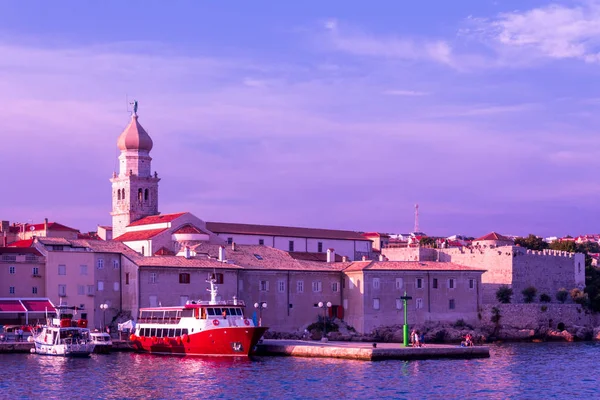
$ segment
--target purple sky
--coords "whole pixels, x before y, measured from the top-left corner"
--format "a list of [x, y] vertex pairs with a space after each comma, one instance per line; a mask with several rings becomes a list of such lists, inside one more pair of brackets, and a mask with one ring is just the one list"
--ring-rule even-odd
[[420, 229], [432, 235], [464, 234], [477, 236], [493, 230], [506, 234], [560, 235], [599, 232], [600, 207], [595, 202], [600, 190], [597, 159], [600, 94], [600, 1], [463, 1], [382, 2], [315, 1], [210, 2], [180, 1], [168, 6], [163, 1], [47, 2], [0, 2], [0, 135], [1, 139], [0, 218], [14, 222], [40, 221], [45, 217], [86, 231], [110, 222], [110, 176], [117, 167], [116, 139], [128, 122], [126, 95], [139, 100], [140, 121], [154, 139], [153, 168], [160, 174], [160, 212], [189, 211], [205, 220], [394, 232], [412, 231], [414, 203], [420, 203]]

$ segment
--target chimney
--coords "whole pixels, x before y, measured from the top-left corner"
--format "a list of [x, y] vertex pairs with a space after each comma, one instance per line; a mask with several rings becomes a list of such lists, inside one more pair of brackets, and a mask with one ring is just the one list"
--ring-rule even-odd
[[232, 241], [231, 245], [231, 249], [232, 251], [236, 251], [236, 243]]
[[335, 262], [335, 251], [333, 248], [329, 248], [328, 250], [327, 248], [327, 263], [330, 263]]
[[362, 261], [367, 261], [367, 258], [364, 254], [362, 257]]
[[342, 262], [347, 262], [348, 260], [347, 256], [342, 256]]
[[224, 246], [220, 246], [219, 249], [219, 253], [218, 260], [221, 262], [225, 262], [225, 248]]
[[190, 248], [189, 246], [185, 246], [184, 253], [185, 258], [187, 259], [191, 258], [191, 253]]
[[382, 254], [380, 254], [379, 257], [379, 261], [381, 262], [385, 261], [385, 256]]
[[44, 236], [48, 237], [48, 218], [45, 218], [44, 221]]
[[8, 232], [10, 224], [9, 221], [4, 221], [4, 220], [0, 222], [0, 231], [4, 232]]

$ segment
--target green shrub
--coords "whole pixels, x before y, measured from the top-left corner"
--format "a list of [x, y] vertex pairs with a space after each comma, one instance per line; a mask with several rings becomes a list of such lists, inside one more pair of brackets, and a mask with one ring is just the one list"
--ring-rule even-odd
[[[316, 330], [320, 332], [322, 332], [325, 325], [327, 333], [328, 332], [338, 332], [339, 330], [339, 326], [331, 321], [329, 318], [324, 318], [323, 316], [319, 316], [318, 321], [311, 324], [307, 327], [307, 330], [310, 331]], [[324, 322], [325, 319], [325, 324]]]
[[551, 298], [548, 294], [544, 293], [542, 293], [539, 298], [540, 300], [540, 302], [547, 303], [551, 302]]
[[562, 288], [558, 290], [556, 294], [556, 298], [559, 302], [564, 303], [567, 299], [569, 295], [569, 292], [564, 288]]
[[537, 294], [537, 290], [534, 286], [530, 286], [522, 290], [522, 292], [524, 303], [531, 303], [534, 301]]
[[513, 289], [506, 285], [501, 285], [498, 289], [496, 293], [496, 297], [499, 302], [505, 304], [506, 304], [510, 303], [512, 295], [513, 295]]
[[581, 290], [582, 289], [575, 288], [570, 291], [570, 295], [574, 302], [583, 306], [587, 305], [589, 298], [588, 299], [588, 294]]

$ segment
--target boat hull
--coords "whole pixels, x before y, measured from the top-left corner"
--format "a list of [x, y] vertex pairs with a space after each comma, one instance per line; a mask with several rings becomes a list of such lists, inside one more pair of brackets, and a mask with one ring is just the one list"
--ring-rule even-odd
[[136, 337], [132, 344], [133, 348], [139, 352], [144, 352], [153, 354], [172, 355], [199, 356], [249, 356], [252, 352], [255, 346], [268, 328], [264, 327], [228, 327], [217, 329], [210, 329], [195, 333], [181, 339], [169, 338]]
[[112, 348], [112, 344], [95, 344], [94, 351], [92, 351], [96, 354], [108, 354], [111, 352]]
[[74, 344], [68, 345], [64, 344], [54, 345], [44, 344], [46, 343], [35, 342], [35, 353], [42, 355], [65, 357], [89, 357], [94, 350], [94, 345], [89, 343], [79, 344]]

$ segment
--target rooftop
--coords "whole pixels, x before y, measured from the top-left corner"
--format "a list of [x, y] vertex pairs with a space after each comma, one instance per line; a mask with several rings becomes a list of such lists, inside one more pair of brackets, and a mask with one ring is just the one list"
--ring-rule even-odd
[[483, 272], [487, 271], [485, 269], [469, 267], [449, 262], [414, 261], [360, 261], [358, 262], [353, 262], [351, 265], [344, 269], [345, 272], [369, 270], [398, 270], [421, 271], [462, 271]]
[[262, 225], [234, 223], [212, 222], [206, 222], [207, 229], [215, 233], [228, 233], [235, 234], [258, 235], [286, 237], [317, 238], [330, 239], [347, 240], [370, 241], [366, 238], [360, 233], [353, 231], [324, 229], [297, 227]]
[[488, 234], [481, 237], [477, 239], [474, 240], [477, 241], [503, 241], [512, 242], [512, 239], [509, 238], [505, 236], [499, 234], [495, 232], [492, 232]]
[[155, 224], [171, 222], [187, 213], [185, 212], [179, 212], [181, 213], [163, 214], [152, 216], [145, 217], [136, 221], [135, 221], [127, 226], [137, 226]]

